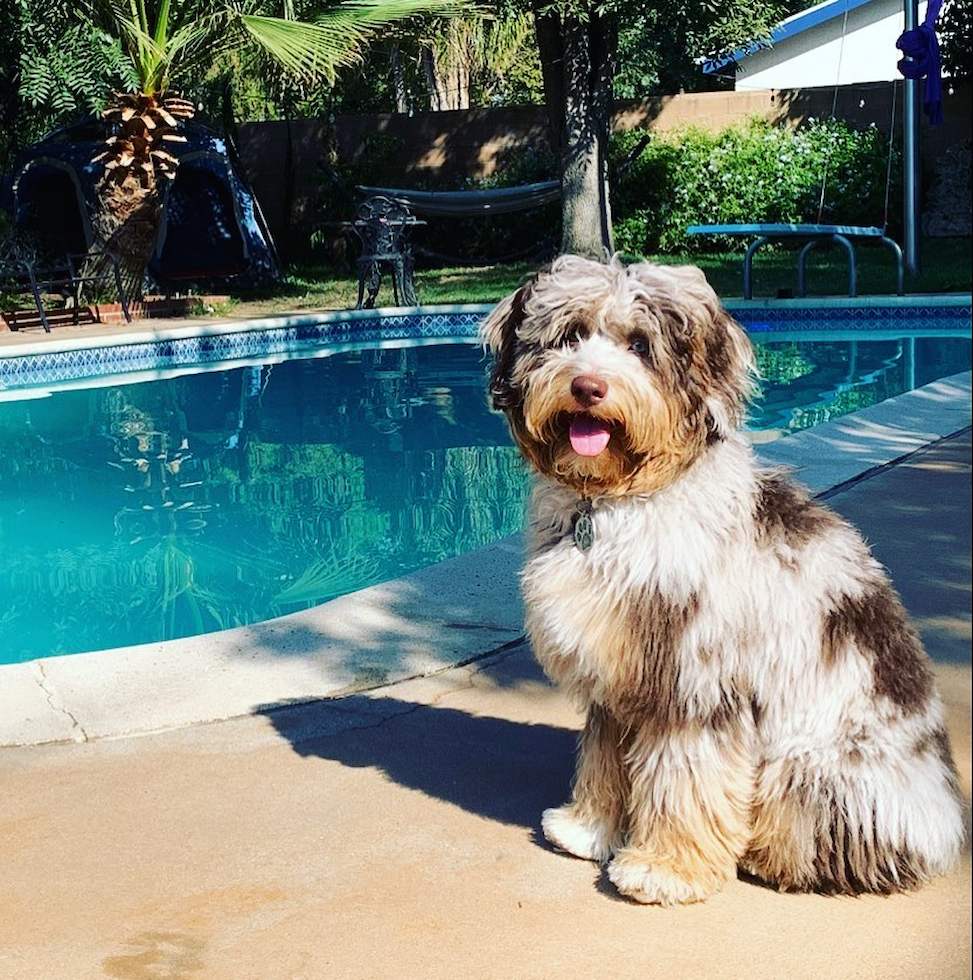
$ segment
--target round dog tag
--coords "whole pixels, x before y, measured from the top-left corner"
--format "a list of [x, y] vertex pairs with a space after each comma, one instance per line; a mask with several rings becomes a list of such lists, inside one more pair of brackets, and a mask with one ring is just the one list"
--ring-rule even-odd
[[591, 504], [590, 500], [580, 499], [577, 504], [577, 514], [574, 525], [574, 541], [579, 550], [586, 551], [592, 546], [594, 538], [594, 531], [591, 516]]

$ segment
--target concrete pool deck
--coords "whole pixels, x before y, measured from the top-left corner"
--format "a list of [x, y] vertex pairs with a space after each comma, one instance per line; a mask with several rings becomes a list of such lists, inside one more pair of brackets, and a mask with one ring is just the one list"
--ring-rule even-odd
[[[676, 978], [949, 978], [970, 976], [971, 860], [968, 846], [959, 870], [913, 895], [855, 900], [783, 895], [741, 879], [705, 905], [662, 911], [622, 902], [597, 866], [553, 853], [538, 836], [539, 811], [566, 798], [578, 717], [568, 702], [545, 682], [522, 640], [516, 588], [518, 542], [512, 540], [275, 623], [186, 641], [0, 668], [0, 805], [0, 976], [14, 980], [196, 978], [224, 980], [316, 980], [320, 978], [564, 978], [638, 976]], [[968, 372], [758, 449], [765, 459], [797, 466], [801, 478], [862, 529], [891, 573], [934, 658], [968, 811], [971, 789], [970, 678], [970, 376]]]
[[[523, 642], [471, 664], [354, 696], [282, 708], [268, 707], [238, 719], [138, 737], [0, 749], [0, 975], [9, 980], [159, 980], [346, 980], [474, 977], [532, 980], [630, 977], [721, 980], [793, 978], [943, 980], [970, 977], [971, 864], [968, 848], [958, 870], [912, 895], [844, 899], [781, 894], [740, 879], [706, 904], [671, 911], [621, 902], [597, 866], [552, 852], [538, 836], [539, 813], [568, 793], [577, 716], [565, 699], [545, 683]], [[832, 504], [863, 527], [880, 557], [889, 565], [936, 661], [967, 806], [970, 798], [969, 537], [970, 443], [968, 430], [834, 495]]]

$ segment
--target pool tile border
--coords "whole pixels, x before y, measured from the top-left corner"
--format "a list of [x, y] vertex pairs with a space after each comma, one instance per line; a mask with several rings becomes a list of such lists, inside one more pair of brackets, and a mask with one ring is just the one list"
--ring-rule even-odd
[[[326, 344], [390, 342], [416, 338], [426, 340], [475, 337], [480, 320], [493, 308], [489, 303], [447, 306], [333, 312], [222, 323], [203, 323], [152, 332], [107, 334], [94, 337], [60, 339], [0, 348], [0, 392], [35, 388], [112, 375], [216, 364], [253, 358], [288, 354]], [[844, 334], [894, 329], [895, 323], [908, 321], [924, 332], [971, 330], [971, 297], [967, 293], [945, 296], [868, 298], [850, 303], [833, 299], [726, 302], [726, 308], [756, 337], [821, 329], [840, 322]]]
[[364, 343], [410, 339], [443, 339], [475, 335], [479, 323], [490, 307], [408, 311], [366, 311], [369, 316], [354, 317], [332, 314], [261, 321], [167, 331], [161, 336], [138, 335], [136, 340], [122, 335], [90, 338], [53, 351], [49, 345], [31, 345], [32, 349], [0, 350], [0, 391], [35, 387], [102, 376], [196, 365], [205, 365], [289, 353], [327, 344]]

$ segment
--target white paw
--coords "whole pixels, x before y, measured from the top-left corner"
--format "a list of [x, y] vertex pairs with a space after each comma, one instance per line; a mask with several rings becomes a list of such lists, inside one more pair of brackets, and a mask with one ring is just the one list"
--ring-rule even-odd
[[568, 805], [558, 808], [547, 809], [542, 814], [542, 830], [547, 840], [557, 848], [580, 858], [603, 862], [608, 860], [612, 853], [612, 839], [606, 822], [594, 820], [583, 820], [575, 815], [573, 806]]
[[712, 891], [686, 880], [656, 864], [649, 863], [640, 857], [622, 851], [608, 866], [608, 876], [620, 893], [640, 903], [668, 906], [697, 902], [706, 898]]

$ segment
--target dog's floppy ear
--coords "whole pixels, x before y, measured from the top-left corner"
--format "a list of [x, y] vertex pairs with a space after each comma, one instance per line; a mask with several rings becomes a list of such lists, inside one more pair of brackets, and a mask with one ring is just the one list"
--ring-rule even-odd
[[711, 373], [711, 381], [716, 393], [706, 397], [710, 427], [718, 436], [724, 436], [741, 425], [746, 414], [747, 406], [755, 391], [757, 374], [753, 347], [744, 329], [720, 306], [713, 320], [712, 331], [707, 339], [707, 357]]
[[699, 352], [704, 363], [697, 379], [706, 407], [706, 423], [712, 440], [726, 437], [742, 423], [746, 413], [747, 405], [755, 390], [756, 369], [752, 345], [745, 331], [726, 311], [701, 269], [693, 265], [658, 267], [645, 262], [629, 267], [629, 274], [638, 276], [649, 288], [657, 290], [667, 277], [675, 301], [688, 316], [700, 347]]
[[519, 399], [511, 379], [517, 344], [517, 329], [525, 317], [525, 304], [533, 285], [532, 281], [503, 299], [482, 322], [479, 329], [480, 338], [493, 354], [494, 366], [490, 381], [491, 406], [496, 410], [504, 410], [518, 403]]

